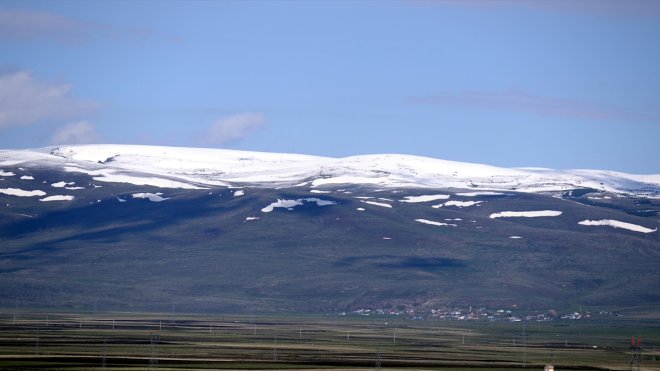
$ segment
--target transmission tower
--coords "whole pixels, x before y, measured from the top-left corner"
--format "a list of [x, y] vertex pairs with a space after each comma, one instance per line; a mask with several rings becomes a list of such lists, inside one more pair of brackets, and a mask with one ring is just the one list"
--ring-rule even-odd
[[641, 337], [635, 338], [634, 335], [631, 339], [631, 344], [630, 348], [631, 356], [629, 364], [631, 371], [637, 371], [641, 370], [641, 362], [642, 344], [641, 346], [642, 341]]

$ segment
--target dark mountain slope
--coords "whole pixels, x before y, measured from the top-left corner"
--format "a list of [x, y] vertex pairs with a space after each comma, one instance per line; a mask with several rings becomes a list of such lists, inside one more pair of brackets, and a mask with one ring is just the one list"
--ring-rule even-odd
[[[578, 304], [613, 307], [660, 304], [660, 274], [660, 240], [658, 232], [642, 233], [620, 228], [578, 225], [579, 221], [613, 219], [653, 229], [658, 226], [659, 201], [622, 197], [594, 200], [582, 194], [564, 196], [508, 192], [504, 195], [464, 197], [454, 189], [378, 189], [351, 185], [323, 188], [331, 193], [310, 193], [309, 189], [298, 187], [277, 189], [243, 188], [244, 195], [235, 194], [236, 189], [176, 190], [115, 183], [95, 183], [91, 176], [34, 168], [30, 174], [48, 184], [66, 179], [86, 189], [61, 191], [76, 196], [73, 201], [41, 202], [34, 198], [0, 195], [0, 305], [169, 311], [173, 305], [183, 311], [334, 311], [360, 307], [432, 307], [446, 305], [518, 306], [538, 309], [567, 307]], [[432, 207], [449, 200], [413, 203], [401, 202], [405, 196], [448, 193], [456, 201], [482, 201], [477, 205]], [[494, 212], [560, 210], [560, 216], [490, 218]], [[270, 213], [261, 210], [277, 200], [301, 200], [291, 209], [275, 207]], [[3, 179], [2, 188], [28, 188], [16, 177]], [[160, 192], [165, 201], [153, 202], [132, 194]], [[319, 207], [315, 199], [335, 203]], [[448, 224], [442, 225], [427, 224], [415, 220]]]

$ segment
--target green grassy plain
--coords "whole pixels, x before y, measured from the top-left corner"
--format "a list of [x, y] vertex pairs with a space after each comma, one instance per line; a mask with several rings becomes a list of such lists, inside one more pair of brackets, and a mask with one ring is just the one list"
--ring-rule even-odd
[[422, 320], [414, 321], [395, 317], [283, 316], [190, 315], [117, 313], [85, 314], [5, 311], [0, 316], [0, 369], [150, 369], [350, 369], [363, 370], [377, 368], [378, 358], [383, 369], [432, 370], [542, 370], [545, 364], [553, 363], [556, 370], [582, 370], [586, 369], [629, 370], [629, 341], [631, 335], [643, 337], [642, 370], [660, 370], [660, 328], [656, 320], [626, 319], [510, 323], [506, 322]]

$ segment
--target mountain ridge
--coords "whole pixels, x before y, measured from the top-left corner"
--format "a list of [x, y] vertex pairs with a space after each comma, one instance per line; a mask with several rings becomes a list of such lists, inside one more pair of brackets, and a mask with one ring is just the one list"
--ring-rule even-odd
[[[525, 171], [505, 169], [504, 174], [542, 174], [545, 183], [535, 183], [538, 178], [490, 178], [493, 168], [479, 165], [471, 169], [492, 171], [484, 178], [461, 178], [449, 169], [435, 169], [444, 161], [396, 155], [372, 156], [334, 160], [248, 152], [177, 149], [165, 147], [145, 147], [109, 146], [99, 153], [99, 146], [74, 146], [27, 151], [0, 151], [0, 305], [89, 309], [124, 310], [168, 311], [171, 305], [192, 312], [306, 311], [325, 312], [362, 308], [427, 310], [458, 305], [513, 308], [568, 308], [577, 304], [611, 308], [639, 305], [660, 306], [658, 267], [660, 263], [660, 204], [655, 183], [638, 182], [611, 172], [587, 171], [588, 183], [572, 173], [567, 179], [545, 170]], [[67, 157], [49, 154], [57, 148]], [[211, 156], [223, 152], [224, 160]]]
[[313, 188], [339, 184], [369, 185], [378, 187], [447, 188], [532, 192], [564, 192], [573, 189], [592, 189], [619, 194], [655, 198], [660, 196], [660, 174], [640, 175], [602, 170], [560, 170], [536, 168], [504, 168], [487, 165], [444, 160], [414, 155], [390, 154], [361, 155], [338, 158], [292, 154], [201, 148], [125, 145], [78, 145], [70, 146], [47, 147], [35, 150], [5, 151], [0, 152], [0, 166], [4, 163], [20, 163], [23, 158], [41, 163], [56, 162], [55, 156], [67, 162], [61, 167], [70, 172], [87, 172], [96, 176], [99, 181], [132, 183], [130, 179], [112, 176], [114, 172], [137, 173], [174, 180], [166, 184], [151, 183], [166, 188], [203, 188], [209, 186], [254, 186], [259, 187], [306, 186]]

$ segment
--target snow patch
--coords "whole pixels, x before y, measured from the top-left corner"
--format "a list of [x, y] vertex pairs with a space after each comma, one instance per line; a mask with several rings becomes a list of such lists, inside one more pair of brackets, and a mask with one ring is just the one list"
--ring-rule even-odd
[[403, 200], [399, 200], [402, 202], [413, 203], [428, 202], [438, 200], [444, 200], [450, 198], [450, 195], [442, 194], [438, 194], [434, 195], [430, 195], [410, 196], [406, 196]]
[[51, 185], [52, 187], [59, 188], [63, 188], [70, 185], [75, 185], [75, 182], [71, 182], [59, 181], [61, 182], [53, 183]]
[[355, 209], [358, 211], [365, 211], [365, 209], [360, 207]]
[[327, 178], [322, 178], [316, 179], [312, 181], [312, 186], [315, 187], [326, 185], [349, 184], [365, 184], [380, 185], [387, 184], [388, 177], [375, 178], [360, 176], [340, 175], [335, 177]]
[[292, 208], [296, 206], [302, 205], [302, 202], [300, 200], [296, 200], [278, 199], [278, 200], [261, 209], [262, 212], [266, 213], [271, 212], [276, 208], [288, 208], [286, 209]]
[[310, 202], [314, 202], [318, 205], [316, 206], [326, 206], [336, 204], [336, 202], [327, 200], [323, 200], [318, 198], [306, 198], [305, 201]]
[[127, 200], [117, 196], [117, 198], [116, 196], [118, 202], [123, 203], [127, 201]]
[[14, 176], [16, 175], [12, 172], [5, 172], [1, 170], [0, 171], [0, 176]]
[[239, 197], [245, 195], [245, 194], [244, 190], [238, 190], [234, 192], [233, 197]]
[[134, 198], [143, 199], [147, 199], [152, 202], [159, 202], [170, 199], [162, 197], [163, 193], [157, 192], [159, 193], [150, 193], [146, 192], [144, 193], [138, 193], [132, 194], [133, 199]]
[[314, 189], [313, 189], [309, 191], [311, 192], [309, 193], [323, 194], [327, 194], [332, 192], [330, 191], [326, 191]]
[[13, 188], [8, 188], [6, 189], [0, 189], [0, 193], [6, 194], [9, 195], [22, 197], [26, 197], [45, 196], [46, 192], [39, 190], [26, 191], [21, 189]]
[[[162, 188], [198, 189], [208, 189], [203, 187], [199, 187], [194, 185], [173, 180], [154, 177], [140, 177], [121, 174], [116, 174], [116, 170], [110, 169], [88, 170], [73, 166], [65, 166], [64, 170], [68, 172], [75, 172], [84, 173], [93, 176], [93, 180], [102, 182], [119, 183], [125, 183], [137, 185], [144, 185]], [[219, 185], [225, 185], [224, 183]]]
[[0, 166], [13, 166], [25, 162], [21, 160], [6, 160], [0, 162]]
[[645, 233], [649, 233], [656, 232], [658, 228], [652, 229], [648, 228], [635, 224], [608, 219], [603, 219], [601, 220], [585, 220], [578, 222], [579, 225], [592, 226], [610, 226], [616, 228], [620, 228], [638, 232]]
[[513, 236], [509, 236], [510, 239], [521, 239], [524, 237], [519, 236], [515, 236], [515, 235]]
[[279, 199], [260, 210], [265, 213], [272, 212], [276, 208], [284, 208], [291, 209], [296, 206], [300, 206], [305, 202], [312, 202], [317, 204], [317, 206], [326, 206], [336, 204], [336, 202], [327, 200], [323, 200], [318, 198], [305, 198], [301, 199], [292, 200], [284, 199]]
[[24, 175], [19, 178], [22, 180], [34, 180], [34, 177], [26, 175]]
[[246, 217], [245, 220], [246, 221], [252, 221], [260, 219], [259, 217], [254, 217], [248, 216], [250, 217]]
[[489, 196], [504, 195], [504, 193], [498, 192], [485, 191], [483, 192], [470, 192], [456, 193], [457, 196], [471, 197], [484, 196]]
[[553, 217], [561, 215], [562, 213], [561, 211], [545, 210], [538, 211], [505, 211], [497, 213], [494, 213], [489, 216], [491, 219], [503, 217]]
[[74, 198], [74, 196], [68, 195], [52, 195], [54, 196], [49, 196], [38, 200], [44, 202], [53, 201], [72, 201]]
[[481, 203], [484, 201], [463, 201], [451, 200], [453, 201], [448, 201], [443, 204], [437, 205], [432, 206], [432, 207], [437, 208], [444, 206], [452, 206], [460, 208], [473, 206]]
[[457, 227], [457, 225], [456, 224], [446, 223], [428, 220], [426, 219], [416, 219], [414, 220], [420, 223], [438, 226], [450, 226]]
[[392, 205], [385, 203], [378, 202], [374, 201], [361, 201], [361, 202], [372, 205], [389, 208], [392, 208]]

